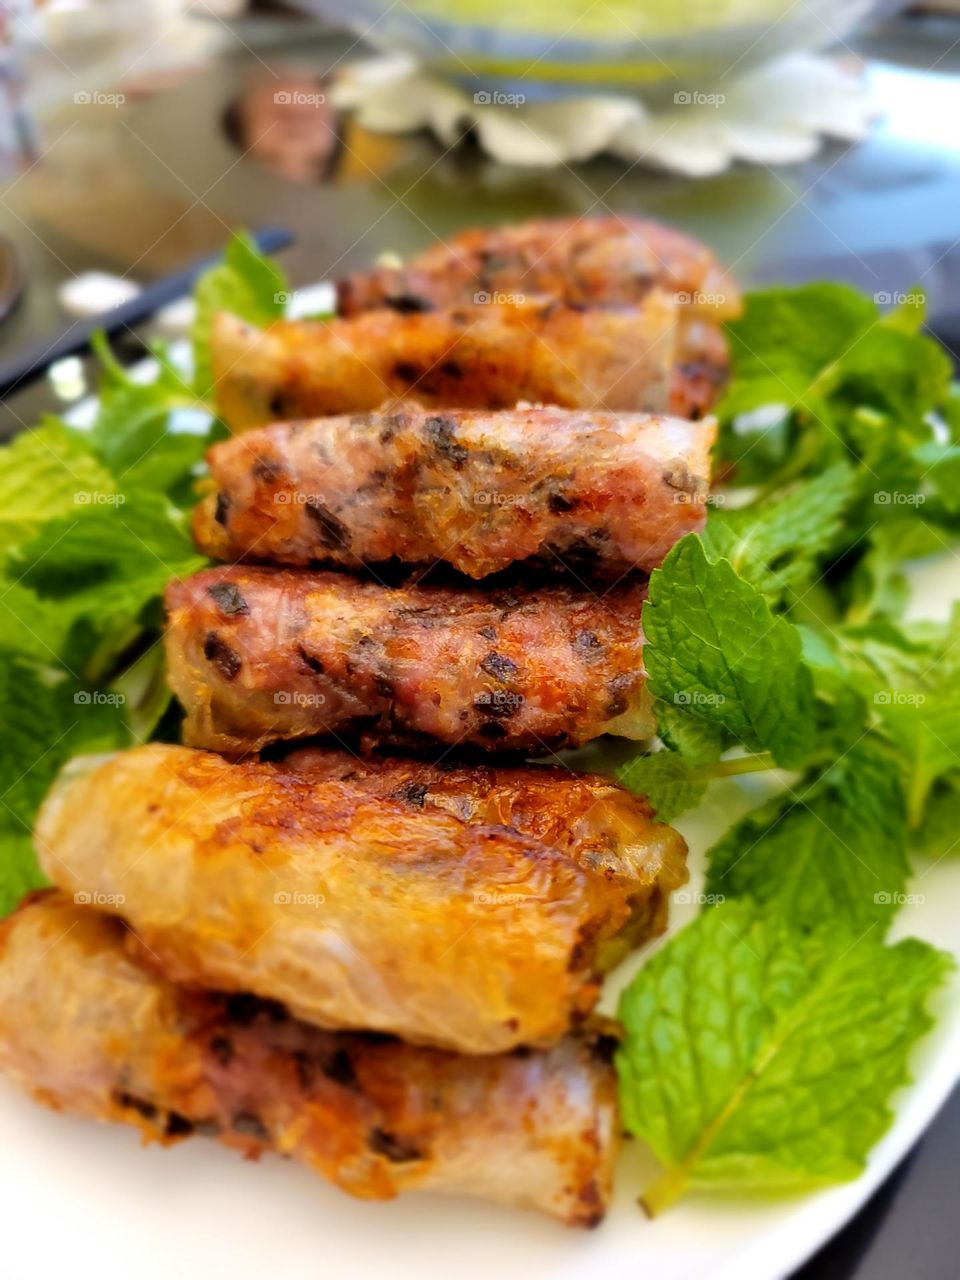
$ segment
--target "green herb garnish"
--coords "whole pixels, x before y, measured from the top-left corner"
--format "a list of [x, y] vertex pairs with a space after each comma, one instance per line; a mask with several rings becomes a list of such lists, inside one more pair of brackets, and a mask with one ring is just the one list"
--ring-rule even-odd
[[[733, 374], [720, 408], [719, 486], [704, 535], [683, 538], [653, 575], [644, 616], [647, 669], [659, 727], [658, 749], [630, 754], [621, 742], [610, 754], [610, 770], [670, 820], [699, 804], [716, 779], [757, 772], [780, 780], [780, 791], [741, 818], [709, 851], [704, 911], [646, 963], [620, 1000], [625, 1037], [618, 1055], [624, 1123], [652, 1146], [665, 1172], [643, 1199], [654, 1213], [691, 1188], [796, 1190], [858, 1175], [870, 1147], [890, 1123], [890, 1096], [906, 1080], [909, 1049], [930, 1024], [926, 1000], [948, 973], [948, 959], [920, 941], [886, 944], [885, 934], [909, 886], [909, 853], [960, 849], [960, 612], [946, 624], [906, 623], [906, 560], [950, 549], [960, 527], [960, 402], [945, 354], [923, 332], [920, 305], [881, 316], [871, 300], [842, 285], [815, 285], [749, 293], [743, 317], [730, 325]], [[58, 769], [75, 752], [112, 750], [177, 733], [163, 677], [160, 595], [168, 579], [199, 567], [187, 525], [205, 448], [224, 433], [211, 405], [210, 325], [221, 308], [259, 325], [283, 314], [287, 282], [243, 236], [198, 284], [190, 376], [159, 350], [154, 378], [130, 378], [100, 342], [103, 373], [97, 417], [89, 431], [50, 418], [0, 452], [0, 913], [41, 880], [29, 837], [36, 809]]]

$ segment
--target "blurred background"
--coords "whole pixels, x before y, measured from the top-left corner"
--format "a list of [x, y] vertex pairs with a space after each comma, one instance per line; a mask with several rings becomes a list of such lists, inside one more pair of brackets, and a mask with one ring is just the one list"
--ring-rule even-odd
[[[303, 0], [7, 0], [0, 7], [0, 384], [5, 385], [0, 433], [6, 436], [84, 394], [91, 385], [86, 361], [69, 358], [28, 383], [16, 371], [85, 317], [113, 308], [223, 246], [233, 228], [281, 227], [292, 233], [283, 264], [297, 287], [336, 277], [387, 253], [404, 255], [467, 225], [592, 212], [644, 213], [690, 230], [710, 243], [744, 283], [826, 277], [853, 282], [886, 304], [919, 286], [927, 296], [933, 328], [956, 352], [960, 339], [960, 0], [914, 5], [868, 0]], [[805, 1277], [878, 1280], [953, 1276], [960, 1248], [960, 1222], [947, 1208], [960, 1136], [960, 1106], [955, 1102], [943, 1121], [855, 1223], [804, 1272]], [[133, 361], [151, 338], [183, 331], [189, 306], [174, 304], [115, 335], [120, 356]]]
[[[111, 305], [200, 255], [218, 250], [233, 226], [283, 225], [296, 235], [284, 262], [297, 284], [347, 272], [385, 251], [405, 254], [466, 224], [595, 210], [646, 212], [701, 234], [747, 280], [833, 275], [891, 295], [921, 282], [937, 313], [952, 309], [960, 203], [960, 0], [914, 7], [866, 0], [506, 0], [300, 0], [9, 0], [0, 7], [0, 317], [0, 358], [59, 328], [73, 315]], [[723, 165], [709, 144], [726, 117], [709, 99], [735, 99], [743, 78], [783, 53], [816, 49], [860, 87], [871, 123], [861, 139], [827, 138], [811, 147], [787, 117], [771, 150], [763, 115], [790, 112], [804, 90], [793, 86], [774, 104], [768, 87], [748, 105], [754, 133], [740, 142], [760, 158]], [[421, 125], [423, 115], [405, 89], [358, 112], [337, 105], [350, 86], [332, 87], [382, 53], [413, 55], [434, 79], [429, 111], [443, 122], [443, 136]], [[576, 160], [577, 129], [623, 107], [631, 94], [643, 101], [648, 122], [626, 122], [631, 146]], [[565, 113], [557, 163], [531, 162], [515, 134], [531, 139], [558, 102]], [[697, 119], [695, 176], [671, 166], [670, 145]], [[815, 104], [820, 116], [844, 115], [850, 105], [841, 98]], [[483, 136], [508, 154], [507, 161], [490, 154]]]

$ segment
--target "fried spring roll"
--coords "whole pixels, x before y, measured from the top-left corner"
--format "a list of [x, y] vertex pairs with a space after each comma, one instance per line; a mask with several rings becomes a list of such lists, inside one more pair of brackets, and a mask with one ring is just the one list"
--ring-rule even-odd
[[682, 417], [699, 417], [708, 412], [727, 376], [729, 352], [719, 322], [740, 313], [740, 293], [706, 246], [672, 229], [634, 217], [612, 217], [538, 220], [516, 226], [467, 230], [445, 243], [435, 244], [404, 266], [380, 268], [342, 280], [338, 286], [338, 309], [342, 316], [356, 316], [370, 309], [387, 308], [406, 315], [459, 306], [484, 307], [502, 300], [554, 299], [575, 307], [644, 306], [652, 291], [665, 290], [677, 304], [677, 334], [667, 411]]
[[628, 873], [634, 884], [631, 924], [604, 948], [603, 968], [666, 928], [669, 894], [687, 881], [686, 843], [676, 830], [654, 820], [654, 811], [646, 800], [599, 775], [577, 774], [564, 767], [529, 766], [523, 767], [455, 766], [393, 756], [360, 758], [350, 751], [306, 746], [286, 755], [282, 767], [303, 774], [316, 783], [333, 780], [348, 782], [371, 794], [399, 799], [412, 808], [445, 810], [464, 822], [503, 825], [570, 854], [579, 863], [615, 877]]
[[597, 1002], [604, 953], [630, 925], [639, 887], [627, 863], [615, 874], [503, 827], [463, 823], [449, 814], [374, 795], [348, 782], [312, 783], [309, 778], [271, 763], [230, 764], [217, 755], [155, 743], [108, 759], [82, 758], [62, 774], [37, 818], [36, 841], [43, 870], [63, 890], [94, 895], [127, 920], [167, 975], [178, 981], [277, 999], [306, 1021], [334, 1029], [374, 1030], [472, 1054], [554, 1042]]
[[394, 396], [435, 407], [511, 408], [520, 401], [612, 410], [661, 412], [667, 410], [672, 368], [677, 347], [676, 305], [670, 295], [654, 290], [641, 306], [585, 311], [555, 303], [484, 307], [404, 316], [387, 310], [326, 322], [279, 322], [261, 331], [226, 313], [216, 317], [213, 328], [212, 355], [218, 413], [236, 434], [276, 420], [373, 410]]
[[194, 533], [200, 550], [218, 559], [254, 558], [298, 566], [322, 562], [353, 568], [395, 560], [429, 566], [441, 561], [476, 579], [534, 557], [547, 565], [614, 580], [633, 570], [652, 571], [683, 534], [703, 528], [715, 424], [641, 415], [613, 415], [540, 408], [497, 413], [449, 411], [437, 416], [413, 405], [395, 411], [278, 424], [214, 446], [208, 457], [216, 489], [194, 514]]
[[640, 218], [615, 215], [606, 217], [534, 220], [518, 225], [467, 230], [442, 243], [436, 243], [402, 267], [382, 267], [346, 278], [337, 285], [339, 314], [349, 316], [384, 306], [403, 314], [417, 314], [437, 308], [469, 304], [483, 305], [502, 296], [545, 295], [578, 306], [640, 303], [658, 286], [676, 295], [692, 313], [723, 318], [739, 313], [739, 292], [705, 245], [671, 228]]
[[615, 1079], [602, 1040], [569, 1036], [547, 1052], [466, 1057], [371, 1036], [328, 1033], [287, 1018], [280, 1007], [245, 996], [228, 997], [184, 991], [136, 963], [127, 952], [122, 924], [56, 894], [45, 894], [25, 904], [0, 927], [0, 1069], [28, 1094], [54, 1109], [135, 1125], [146, 1138], [168, 1143], [195, 1132], [210, 1134], [251, 1158], [271, 1150], [292, 1157], [355, 1197], [386, 1200], [414, 1187], [475, 1196], [541, 1209], [571, 1226], [593, 1226], [602, 1219], [609, 1198], [618, 1134]]
[[168, 586], [166, 646], [169, 682], [187, 711], [184, 739], [188, 744], [240, 755], [280, 739], [359, 732], [367, 744], [417, 744], [424, 736], [444, 743], [539, 753], [562, 745], [576, 745], [605, 733], [644, 739], [655, 731], [644, 679], [640, 614], [646, 588], [634, 583], [613, 589], [601, 598], [560, 585], [521, 593], [417, 586], [389, 588], [336, 573], [312, 573], [233, 566], [213, 568]]

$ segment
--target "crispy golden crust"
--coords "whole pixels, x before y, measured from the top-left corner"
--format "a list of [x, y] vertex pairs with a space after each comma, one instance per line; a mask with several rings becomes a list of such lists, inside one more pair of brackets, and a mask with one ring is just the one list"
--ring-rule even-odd
[[475, 579], [532, 558], [549, 567], [614, 581], [635, 569], [649, 571], [658, 565], [678, 538], [703, 527], [715, 424], [641, 415], [614, 415], [543, 408], [496, 413], [451, 410], [438, 415], [408, 404], [393, 411], [276, 424], [214, 446], [208, 457], [216, 490], [196, 510], [193, 529], [199, 548], [216, 559], [250, 558], [301, 566], [324, 562], [354, 568], [391, 560], [430, 566], [442, 560]]
[[574, 307], [645, 306], [652, 293], [665, 292], [677, 305], [677, 335], [666, 410], [680, 417], [698, 418], [708, 413], [727, 377], [728, 352], [719, 321], [738, 315], [742, 304], [738, 290], [706, 246], [670, 228], [638, 218], [611, 216], [598, 218], [536, 220], [516, 226], [467, 230], [445, 243], [435, 244], [401, 268], [386, 267], [349, 277], [338, 284], [338, 309], [342, 316], [357, 316], [371, 309], [388, 308], [402, 315], [418, 315], [440, 308], [495, 305], [501, 300], [555, 300]]
[[570, 854], [579, 864], [615, 877], [627, 874], [632, 883], [632, 923], [606, 948], [600, 959], [604, 968], [666, 927], [669, 894], [687, 881], [686, 843], [676, 830], [654, 820], [652, 807], [643, 799], [599, 775], [573, 773], [565, 767], [454, 766], [447, 763], [433, 764], [398, 756], [359, 758], [350, 751], [305, 746], [284, 757], [283, 768], [304, 774], [315, 782], [346, 781], [372, 794], [398, 799], [415, 809], [439, 809], [465, 822], [503, 825]]
[[218, 413], [236, 434], [277, 420], [372, 410], [391, 398], [411, 398], [428, 407], [511, 408], [520, 401], [616, 411], [665, 411], [669, 401], [677, 342], [676, 305], [670, 296], [654, 290], [641, 307], [581, 310], [561, 304], [481, 307], [407, 316], [386, 310], [325, 322], [279, 322], [261, 331], [228, 314], [217, 315], [213, 326], [212, 353]]
[[362, 734], [366, 744], [411, 743], [426, 737], [445, 743], [538, 753], [562, 745], [576, 745], [609, 731], [638, 739], [654, 732], [644, 681], [640, 611], [646, 588], [636, 584], [615, 588], [600, 598], [562, 585], [524, 592], [410, 586], [391, 589], [335, 573], [313, 573], [232, 566], [214, 568], [168, 586], [166, 646], [169, 682], [188, 712], [183, 739], [191, 745], [242, 755], [277, 740], [336, 733], [340, 737]]
[[278, 999], [299, 1017], [325, 1027], [376, 1030], [469, 1053], [494, 1053], [517, 1045], [550, 1043], [592, 1008], [598, 996], [601, 953], [630, 924], [637, 883], [628, 864], [616, 875], [500, 826], [465, 824], [438, 809], [413, 810], [405, 802], [372, 794], [349, 782], [322, 782], [269, 763], [229, 764], [217, 755], [155, 743], [108, 759], [73, 762], [48, 797], [38, 819], [35, 839], [44, 871], [65, 891], [93, 894], [129, 921], [168, 976], [176, 980]]
[[401, 268], [382, 268], [349, 277], [338, 284], [338, 311], [347, 317], [371, 309], [389, 307], [402, 314], [417, 314], [438, 307], [488, 303], [501, 295], [543, 295], [581, 306], [640, 303], [656, 286], [678, 294], [694, 313], [719, 317], [736, 316], [740, 305], [739, 292], [705, 245], [669, 227], [634, 217], [614, 215], [603, 217], [537, 220], [503, 227], [470, 229], [431, 247]]
[[59, 894], [46, 894], [26, 904], [3, 924], [0, 936], [0, 1070], [40, 1101], [57, 1109], [133, 1124], [148, 1138], [168, 1142], [195, 1132], [207, 1133], [251, 1157], [270, 1150], [294, 1157], [353, 1196], [385, 1200], [414, 1187], [471, 1195], [539, 1208], [571, 1225], [590, 1226], [601, 1220], [608, 1201], [618, 1134], [614, 1075], [601, 1046], [588, 1037], [569, 1037], [547, 1052], [466, 1057], [370, 1036], [325, 1032], [289, 1019], [280, 1007], [245, 996], [226, 997], [180, 990], [134, 961], [125, 944], [123, 925]]

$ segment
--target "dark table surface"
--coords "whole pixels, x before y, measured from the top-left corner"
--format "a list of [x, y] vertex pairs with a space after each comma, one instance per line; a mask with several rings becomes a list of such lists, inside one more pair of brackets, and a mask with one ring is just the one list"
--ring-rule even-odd
[[[147, 283], [197, 255], [219, 249], [231, 227], [279, 224], [292, 228], [298, 240], [282, 257], [294, 285], [338, 275], [389, 249], [402, 255], [466, 225], [587, 211], [642, 212], [688, 229], [710, 242], [743, 282], [826, 277], [849, 281], [872, 293], [908, 292], [918, 285], [928, 296], [929, 313], [960, 348], [960, 21], [906, 22], [862, 34], [851, 42], [875, 93], [882, 117], [868, 139], [854, 147], [830, 145], [808, 162], [781, 168], [752, 167], [697, 181], [600, 160], [550, 171], [502, 167], [468, 144], [448, 151], [422, 135], [384, 141], [351, 128], [326, 180], [295, 181], [237, 147], [224, 130], [224, 113], [240, 94], [291, 76], [320, 76], [343, 57], [353, 41], [295, 21], [261, 20], [221, 32], [217, 55], [157, 86], [129, 71], [121, 83], [127, 101], [120, 107], [67, 104], [40, 124], [40, 158], [0, 195], [0, 233], [14, 245], [28, 283], [24, 298], [0, 327], [0, 355], [65, 324], [56, 288], [73, 274], [96, 269]], [[797, 1275], [804, 1280], [942, 1280], [960, 1273], [960, 1216], [954, 1207], [960, 1151], [960, 1093], [953, 1098], [916, 1149], [846, 1229]], [[0, 436], [64, 406], [52, 384], [43, 380], [3, 405]], [[149, 327], [120, 341], [121, 353], [135, 356]]]

